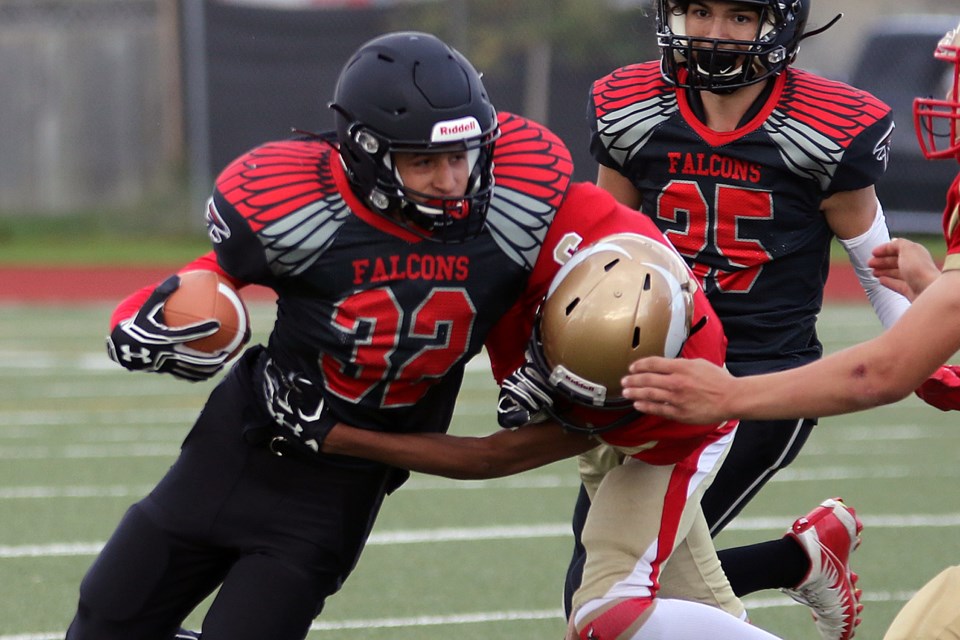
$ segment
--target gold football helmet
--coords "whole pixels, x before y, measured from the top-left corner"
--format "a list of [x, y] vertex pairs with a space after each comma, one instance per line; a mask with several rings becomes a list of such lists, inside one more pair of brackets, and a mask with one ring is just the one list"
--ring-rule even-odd
[[531, 355], [534, 363], [557, 396], [593, 408], [622, 408], [630, 405], [622, 396], [620, 381], [634, 360], [647, 356], [677, 357], [690, 333], [693, 313], [693, 297], [697, 284], [683, 260], [672, 248], [641, 235], [623, 233], [605, 237], [574, 255], [557, 273], [541, 306], [531, 341]]

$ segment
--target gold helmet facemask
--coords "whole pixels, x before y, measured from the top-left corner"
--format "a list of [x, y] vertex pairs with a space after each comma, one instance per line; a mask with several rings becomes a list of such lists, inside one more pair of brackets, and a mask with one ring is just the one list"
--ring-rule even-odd
[[[693, 311], [693, 295], [697, 285], [685, 263], [672, 248], [641, 235], [625, 233], [606, 237], [577, 253], [557, 273], [540, 308], [531, 341], [530, 350], [533, 361], [557, 397], [587, 408], [624, 410], [631, 403], [622, 396], [621, 380], [634, 360], [648, 356], [677, 357], [690, 333]], [[568, 415], [551, 415], [567, 427], [595, 433], [619, 426], [637, 415], [629, 412], [623, 418], [601, 427], [571, 423]]]

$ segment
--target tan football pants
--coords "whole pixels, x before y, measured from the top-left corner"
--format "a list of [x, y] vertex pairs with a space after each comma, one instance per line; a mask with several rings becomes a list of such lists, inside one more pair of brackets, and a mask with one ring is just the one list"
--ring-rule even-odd
[[925, 585], [907, 602], [894, 619], [885, 635], [883, 640], [960, 640], [960, 566], [953, 566], [944, 570]]
[[[722, 569], [700, 506], [700, 499], [715, 475], [729, 447], [733, 434], [708, 448], [700, 458], [697, 471], [688, 482], [679, 482], [675, 465], [653, 465], [631, 458], [626, 459], [611, 447], [603, 445], [579, 457], [581, 478], [591, 499], [591, 506], [582, 537], [586, 552], [583, 580], [573, 599], [574, 613], [590, 601], [615, 597], [648, 597], [673, 598], [699, 602], [720, 608], [737, 617], [744, 617], [744, 607], [733, 591]], [[664, 539], [663, 523], [670, 513], [681, 513], [673, 539]], [[663, 543], [671, 546], [667, 558], [658, 550]], [[655, 593], [650, 588], [657, 577], [661, 588]]]

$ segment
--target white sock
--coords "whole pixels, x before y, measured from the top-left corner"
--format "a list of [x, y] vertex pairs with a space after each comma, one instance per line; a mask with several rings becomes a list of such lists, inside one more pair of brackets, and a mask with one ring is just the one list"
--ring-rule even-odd
[[630, 640], [701, 640], [708, 637], [712, 640], [777, 640], [777, 637], [720, 609], [702, 603], [673, 599], [663, 599], [657, 598], [650, 617]]

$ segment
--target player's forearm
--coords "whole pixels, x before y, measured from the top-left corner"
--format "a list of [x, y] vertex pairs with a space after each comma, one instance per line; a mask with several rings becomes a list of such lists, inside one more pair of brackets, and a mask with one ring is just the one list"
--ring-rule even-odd
[[323, 445], [323, 452], [366, 458], [413, 471], [458, 479], [485, 479], [507, 476], [544, 465], [577, 454], [590, 448], [594, 443], [582, 436], [564, 433], [554, 424], [531, 425], [512, 431], [502, 430], [484, 437], [463, 437], [431, 433], [403, 434], [376, 432], [355, 428], [339, 423], [327, 435]]
[[889, 243], [890, 239], [880, 202], [876, 202], [876, 213], [872, 224], [859, 235], [852, 238], [840, 238], [839, 242], [845, 249], [859, 281], [883, 326], [887, 329], [898, 320], [909, 306], [909, 301], [898, 293], [883, 286], [868, 264], [873, 255], [874, 249]]
[[855, 354], [838, 354], [827, 359], [793, 370], [733, 379], [729, 392], [719, 411], [728, 418], [755, 419], [788, 419], [834, 415], [866, 409], [899, 400], [911, 392], [913, 387], [900, 384], [883, 372], [887, 368], [873, 363], [869, 364]]
[[875, 338], [831, 355], [817, 362], [789, 371], [737, 379], [727, 389], [729, 396], [725, 408], [741, 417], [768, 418], [834, 415], [894, 402], [907, 396], [960, 348], [960, 324], [954, 320], [960, 316], [960, 272], [947, 272], [938, 277], [891, 328]]
[[899, 340], [895, 326], [890, 333], [831, 355], [817, 362], [789, 371], [736, 379], [726, 411], [743, 418], [766, 419], [825, 416], [853, 412], [895, 402], [907, 396], [947, 359], [952, 351], [941, 340], [939, 345], [930, 343], [919, 345]]

